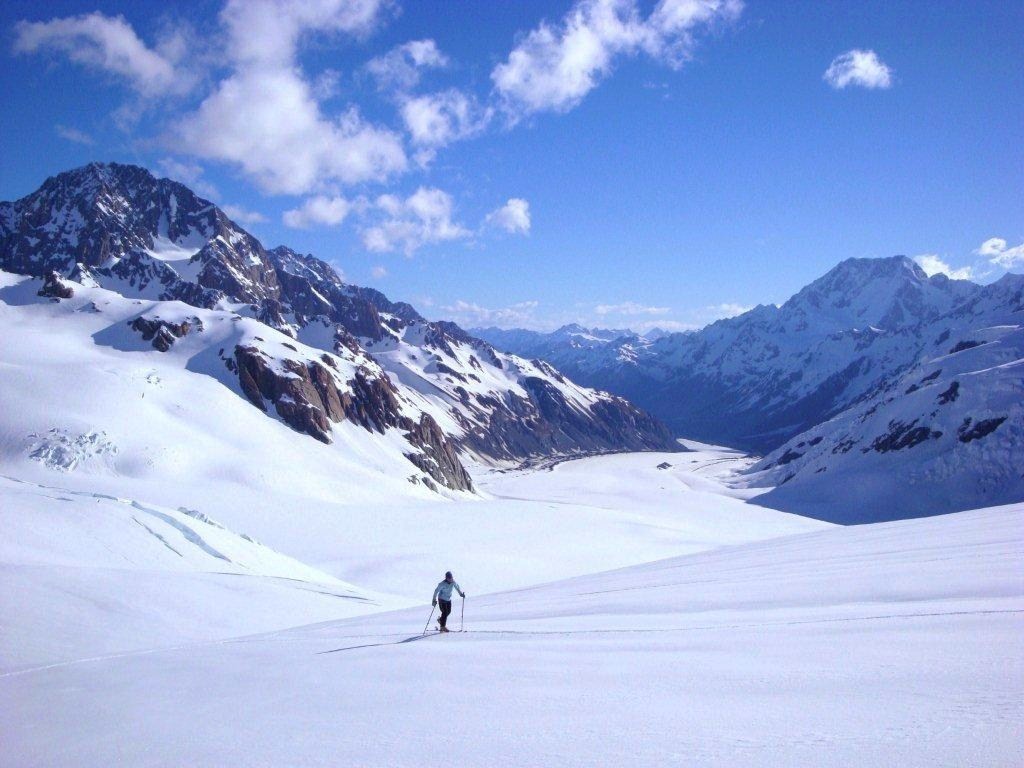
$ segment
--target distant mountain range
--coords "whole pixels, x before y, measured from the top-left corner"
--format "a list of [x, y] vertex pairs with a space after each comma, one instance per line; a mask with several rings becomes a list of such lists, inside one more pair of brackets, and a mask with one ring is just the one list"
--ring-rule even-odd
[[[738, 483], [771, 489], [757, 500], [763, 504], [846, 522], [903, 517], [1022, 500], [1024, 490], [1024, 276], [1008, 275], [988, 286], [926, 274], [908, 257], [846, 260], [779, 306], [766, 305], [689, 333], [587, 329], [574, 324], [550, 333], [493, 329], [464, 330], [452, 323], [427, 321], [409, 304], [392, 301], [378, 291], [346, 283], [329, 264], [282, 246], [270, 249], [189, 188], [136, 166], [96, 163], [48, 179], [39, 190], [15, 202], [0, 203], [0, 300], [12, 307], [13, 330], [59, 326], [44, 354], [77, 360], [76, 344], [163, 356], [185, 375], [220, 382], [239, 401], [322, 443], [344, 442], [348, 456], [427, 490], [471, 491], [466, 459], [509, 465], [613, 451], [678, 450], [677, 436], [738, 447], [764, 456]], [[118, 447], [103, 435], [101, 412], [73, 414], [62, 424], [57, 403], [42, 403], [28, 422], [51, 436], [16, 436], [13, 410], [2, 428], [37, 458], [67, 468], [101, 454], [108, 462]], [[4, 392], [26, 409], [33, 392]], [[110, 375], [137, 376], [138, 372], [110, 364]], [[204, 384], [182, 388], [180, 398], [206, 391]], [[139, 429], [162, 416], [144, 409]], [[51, 407], [55, 424], [39, 421]], [[214, 418], [203, 429], [224, 430]]]
[[1008, 274], [990, 286], [926, 275], [912, 259], [900, 257], [846, 260], [779, 306], [762, 306], [694, 332], [668, 334], [649, 339], [627, 331], [606, 331], [567, 326], [547, 334], [521, 330], [473, 329], [474, 334], [507, 351], [548, 360], [579, 382], [621, 394], [665, 421], [676, 434], [768, 454], [754, 469], [753, 483], [779, 487], [759, 502], [844, 521], [894, 518], [1020, 500], [1024, 491], [1024, 276]]
[[[216, 206], [175, 181], [156, 178], [143, 167], [95, 163], [45, 180], [39, 190], [15, 202], [0, 203], [0, 270], [44, 279], [39, 288], [40, 300], [65, 301], [79, 293], [93, 292], [142, 341], [163, 353], [180, 344], [209, 347], [203, 354], [217, 357], [218, 376], [256, 407], [320, 441], [331, 443], [337, 423], [350, 422], [365, 428], [366, 439], [405, 454], [413, 481], [459, 491], [473, 487], [462, 461], [465, 456], [510, 462], [614, 451], [680, 450], [666, 426], [620, 397], [579, 386], [548, 364], [501, 352], [449, 322], [428, 322], [409, 304], [391, 301], [378, 291], [345, 283], [328, 263], [283, 247], [268, 249]], [[227, 336], [211, 327], [233, 322], [240, 332]], [[136, 310], [126, 317], [122, 298], [136, 302]], [[389, 436], [401, 435], [400, 449]]]

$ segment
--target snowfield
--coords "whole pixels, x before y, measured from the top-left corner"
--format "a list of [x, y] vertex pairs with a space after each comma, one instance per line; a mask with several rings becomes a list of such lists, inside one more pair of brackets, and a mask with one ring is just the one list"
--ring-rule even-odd
[[786, 765], [1013, 766], [1024, 762], [1020, 725], [1024, 716], [1024, 609], [1022, 504], [930, 518], [822, 531], [744, 544], [541, 586], [478, 597], [470, 574], [461, 574], [467, 598], [465, 634], [420, 636], [429, 607], [310, 625], [286, 631], [14, 671], [0, 677], [4, 708], [0, 718], [6, 763], [21, 766], [303, 765], [418, 766], [422, 764], [548, 766], [629, 765], [773, 766]]
[[[439, 762], [468, 766], [817, 766], [1010, 766], [1024, 764], [1024, 633], [1024, 503], [922, 519], [847, 527], [759, 506], [769, 488], [748, 488], [742, 478], [756, 460], [733, 450], [687, 441], [688, 452], [605, 455], [510, 470], [511, 462], [469, 464], [476, 492], [434, 491], [416, 481], [401, 429], [376, 434], [348, 421], [334, 423], [328, 445], [269, 417], [245, 399], [218, 349], [245, 340], [285, 357], [318, 353], [233, 311], [122, 297], [99, 288], [76, 287], [74, 299], [40, 301], [37, 280], [0, 275], [0, 496], [0, 764], [7, 766], [418, 766]], [[433, 587], [449, 567], [469, 594], [450, 622], [465, 633], [422, 635]], [[127, 328], [129, 319], [156, 312], [203, 322], [162, 353]], [[361, 362], [355, 351], [337, 369]]]

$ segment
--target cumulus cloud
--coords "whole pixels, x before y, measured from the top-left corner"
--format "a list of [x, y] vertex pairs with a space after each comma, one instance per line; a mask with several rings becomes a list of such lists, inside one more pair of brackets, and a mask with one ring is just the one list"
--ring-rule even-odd
[[886, 89], [892, 86], [892, 70], [884, 64], [873, 50], [853, 49], [836, 57], [823, 75], [823, 79], [834, 89], [843, 89], [849, 86], [856, 86], [872, 89]]
[[938, 274], [942, 274], [954, 280], [970, 280], [973, 276], [973, 269], [969, 266], [956, 269], [952, 267], [936, 254], [921, 254], [914, 257], [914, 261], [918, 264], [929, 277]]
[[605, 304], [597, 305], [594, 309], [595, 313], [600, 316], [613, 315], [630, 316], [649, 315], [663, 315], [671, 312], [670, 308], [644, 305], [631, 301], [618, 304]]
[[55, 126], [55, 133], [62, 138], [73, 143], [89, 146], [96, 144], [94, 139], [91, 135], [72, 127], [68, 127], [59, 124]]
[[287, 227], [304, 229], [314, 225], [335, 226], [342, 223], [353, 209], [353, 204], [348, 200], [339, 196], [316, 196], [306, 200], [301, 207], [285, 211], [283, 215], [283, 221]]
[[565, 112], [573, 108], [611, 72], [617, 58], [644, 52], [674, 68], [681, 66], [691, 55], [696, 31], [716, 23], [735, 20], [743, 9], [740, 0], [660, 0], [646, 19], [642, 17], [635, 0], [579, 0], [557, 24], [543, 22], [519, 41], [506, 60], [495, 67], [491, 74], [492, 81], [513, 120], [541, 111]]
[[1014, 247], [1008, 247], [1007, 241], [1002, 238], [994, 237], [987, 240], [976, 250], [977, 254], [988, 259], [991, 263], [1004, 269], [1009, 269], [1020, 266], [1024, 266], [1024, 242]]
[[437, 188], [420, 187], [411, 195], [403, 200], [396, 195], [380, 195], [367, 212], [368, 217], [377, 217], [376, 223], [361, 230], [363, 245], [372, 252], [384, 252], [401, 251], [409, 257], [423, 245], [469, 238], [472, 232], [453, 220], [453, 200], [449, 194]]
[[380, 90], [405, 92], [414, 88], [419, 83], [423, 69], [448, 67], [449, 59], [439, 49], [433, 39], [425, 39], [408, 42], [395, 47], [385, 54], [369, 61], [364, 68], [375, 79]]
[[512, 234], [528, 234], [531, 227], [531, 217], [528, 200], [520, 198], [510, 198], [504, 205], [488, 214], [486, 218], [485, 223], [503, 230]]
[[400, 104], [401, 116], [414, 144], [427, 147], [442, 147], [456, 140], [466, 138], [479, 133], [485, 128], [491, 117], [493, 110], [480, 106], [475, 99], [456, 89], [449, 89], [441, 92], [412, 97], [402, 97]]
[[251, 224], [262, 223], [267, 221], [266, 217], [257, 211], [252, 211], [236, 205], [228, 204], [221, 206], [221, 208], [229, 218], [236, 222], [244, 224]]
[[332, 117], [324, 114], [317, 97], [324, 85], [308, 82], [297, 62], [299, 40], [309, 32], [364, 35], [376, 25], [387, 4], [381, 0], [311, 0], [301, 3], [287, 3], [280, 0], [231, 0], [220, 14], [230, 36], [226, 48], [232, 59], [233, 71], [219, 83], [196, 111], [184, 117], [172, 132], [171, 140], [197, 156], [234, 163], [265, 192], [295, 194], [317, 191], [331, 183], [352, 184], [369, 181], [382, 181], [408, 167], [400, 135], [366, 121], [354, 105]]
[[186, 92], [193, 84], [193, 79], [175, 67], [185, 52], [178, 37], [170, 36], [155, 49], [146, 45], [122, 16], [107, 16], [99, 12], [38, 22], [20, 21], [14, 26], [15, 38], [13, 49], [15, 53], [24, 54], [51, 52], [64, 54], [70, 60], [91, 69], [105, 72], [119, 78], [143, 96]]
[[387, 277], [388, 273], [387, 269], [383, 266], [379, 265], [372, 268], [371, 274], [374, 279], [382, 279]]

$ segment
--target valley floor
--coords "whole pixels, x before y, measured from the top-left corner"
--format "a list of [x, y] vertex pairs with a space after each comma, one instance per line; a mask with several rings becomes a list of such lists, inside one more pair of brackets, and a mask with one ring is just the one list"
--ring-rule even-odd
[[[1010, 766], [1024, 764], [1024, 572], [1024, 504], [877, 525], [838, 527], [745, 504], [722, 481], [743, 456], [702, 445], [697, 452], [596, 457], [531, 472], [476, 472], [485, 500], [424, 502], [379, 509], [368, 549], [349, 548], [351, 562], [299, 561], [296, 534], [257, 516], [258, 542], [183, 511], [126, 498], [3, 480], [3, 624], [0, 636], [0, 742], [5, 766], [256, 766], [419, 766], [424, 764], [545, 766], [624, 765], [772, 766], [787, 765]], [[422, 635], [430, 591], [444, 567], [452, 567], [468, 594], [464, 633]]]

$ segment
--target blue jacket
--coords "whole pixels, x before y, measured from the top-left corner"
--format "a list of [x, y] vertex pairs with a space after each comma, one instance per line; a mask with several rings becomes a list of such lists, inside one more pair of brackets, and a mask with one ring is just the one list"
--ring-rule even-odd
[[442, 580], [435, 589], [432, 602], [439, 598], [446, 601], [451, 601], [453, 590], [458, 591], [461, 596], [465, 598], [465, 594], [457, 583], [453, 581]]

